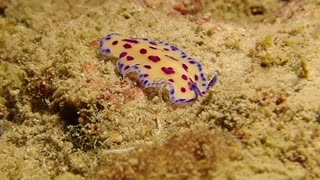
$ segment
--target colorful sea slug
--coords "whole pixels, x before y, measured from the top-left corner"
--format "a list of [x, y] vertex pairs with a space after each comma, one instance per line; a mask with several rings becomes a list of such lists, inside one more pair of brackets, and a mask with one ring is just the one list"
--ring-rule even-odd
[[99, 45], [100, 52], [105, 55], [117, 57], [116, 67], [121, 74], [126, 74], [133, 71], [137, 73], [140, 83], [145, 87], [164, 87], [168, 88], [170, 100], [174, 103], [181, 104], [190, 102], [196, 100], [199, 96], [203, 96], [208, 92], [209, 88], [213, 87], [217, 80], [217, 76], [213, 76], [208, 83], [205, 76], [202, 71], [203, 69], [201, 64], [173, 45], [165, 42], [158, 42], [150, 40], [146, 38], [128, 38], [115, 33], [112, 33], [101, 39]]

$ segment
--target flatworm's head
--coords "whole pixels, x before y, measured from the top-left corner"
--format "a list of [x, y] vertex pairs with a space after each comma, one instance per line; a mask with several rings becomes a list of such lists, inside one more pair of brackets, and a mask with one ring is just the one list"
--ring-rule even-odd
[[162, 42], [157, 42], [144, 38], [130, 38], [124, 37], [118, 34], [110, 34], [100, 40], [99, 48], [101, 53], [108, 56], [113, 56], [118, 58], [116, 65], [119, 72], [123, 74], [126, 74], [130, 72], [135, 71], [138, 75], [140, 83], [145, 87], [166, 87], [169, 91], [170, 100], [175, 103], [181, 104], [193, 101], [199, 96], [205, 95], [210, 87], [214, 85], [217, 79], [215, 75], [207, 84], [206, 76], [203, 73], [201, 64], [173, 45]]

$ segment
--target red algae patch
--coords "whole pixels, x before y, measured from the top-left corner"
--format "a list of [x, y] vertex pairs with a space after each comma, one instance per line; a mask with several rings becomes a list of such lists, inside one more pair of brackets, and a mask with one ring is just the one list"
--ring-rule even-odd
[[[131, 81], [127, 78], [124, 79], [124, 80], [110, 84], [104, 86], [102, 94], [101, 93], [100, 98], [112, 105], [112, 108], [118, 109], [125, 104], [138, 98], [143, 98], [143, 94], [142, 90], [137, 87], [133, 81]], [[115, 91], [115, 89], [119, 91], [117, 94]]]

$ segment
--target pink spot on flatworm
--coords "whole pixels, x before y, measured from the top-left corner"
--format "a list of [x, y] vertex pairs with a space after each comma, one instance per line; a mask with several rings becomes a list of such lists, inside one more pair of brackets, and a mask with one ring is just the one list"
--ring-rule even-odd
[[160, 58], [157, 56], [148, 56], [148, 59], [154, 62], [156, 62], [160, 61]]
[[141, 54], [146, 54], [147, 52], [147, 50], [143, 48], [141, 48], [140, 51]]
[[122, 52], [119, 56], [119, 58], [125, 57], [127, 54], [127, 52]]
[[186, 75], [183, 74], [181, 77], [183, 78], [181, 79], [187, 80], [188, 79]]
[[143, 66], [147, 69], [151, 69], [151, 66], [149, 65], [145, 65]]
[[126, 42], [138, 44], [138, 41], [133, 39], [125, 39], [121, 40]]
[[171, 67], [169, 67], [165, 68], [167, 67], [162, 67], [161, 70], [166, 74], [171, 74], [175, 73], [174, 69]]
[[127, 49], [131, 48], [132, 46], [129, 44], [124, 44], [123, 47]]
[[195, 81], [198, 81], [198, 77], [199, 78], [196, 74], [194, 77]]
[[185, 93], [186, 91], [186, 90], [183, 86], [181, 89], [181, 92]]
[[168, 79], [168, 81], [173, 82], [175, 81], [172, 79]]
[[118, 41], [114, 41], [113, 40], [112, 45], [114, 45], [118, 44]]
[[184, 69], [184, 70], [188, 72], [188, 66], [186, 64], [182, 64], [182, 66]]
[[127, 56], [127, 60], [129, 61], [134, 60], [134, 57], [130, 56]]

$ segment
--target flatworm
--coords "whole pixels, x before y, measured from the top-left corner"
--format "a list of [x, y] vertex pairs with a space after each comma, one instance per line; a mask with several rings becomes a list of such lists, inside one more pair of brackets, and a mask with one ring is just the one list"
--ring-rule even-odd
[[100, 38], [99, 48], [101, 53], [107, 56], [113, 56], [118, 58], [116, 64], [118, 71], [122, 74], [126, 74], [133, 71], [137, 72], [140, 83], [145, 87], [164, 87], [168, 88], [170, 100], [174, 103], [181, 104], [190, 102], [195, 100], [200, 96], [204, 96], [212, 86], [213, 87], [217, 80], [217, 76], [213, 76], [208, 82], [202, 70], [203, 69], [201, 64], [197, 61], [190, 57], [184, 52], [174, 45], [163, 42], [158, 42], [144, 38], [128, 38], [115, 33], [112, 33], [101, 39]]

